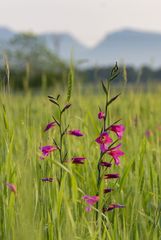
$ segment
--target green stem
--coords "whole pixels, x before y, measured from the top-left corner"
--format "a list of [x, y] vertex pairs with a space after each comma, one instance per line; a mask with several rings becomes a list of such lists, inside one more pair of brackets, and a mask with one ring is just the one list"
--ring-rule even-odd
[[[62, 114], [60, 109], [60, 119], [59, 132], [60, 138], [59, 142], [60, 140], [59, 148], [60, 146], [59, 151], [59, 156], [61, 164], [63, 163], [62, 150], [63, 141], [62, 126]], [[61, 167], [60, 169], [60, 174], [59, 187], [61, 185], [62, 177], [62, 171], [63, 171]]]
[[107, 81], [107, 91], [105, 105], [105, 115], [104, 122], [103, 131], [105, 131], [106, 127], [106, 123], [108, 115], [108, 105], [109, 97], [110, 87], [110, 83], [111, 82]]
[[[106, 127], [106, 123], [108, 115], [108, 103], [109, 99], [110, 85], [110, 81], [107, 81], [107, 91], [105, 103], [105, 116], [103, 124], [103, 131], [106, 131], [104, 130], [108, 127]], [[102, 180], [101, 173], [101, 168], [100, 163], [104, 154], [104, 152], [103, 154], [101, 151], [100, 156], [97, 167], [98, 172], [97, 181], [97, 193], [99, 196], [101, 181]], [[96, 213], [96, 221], [98, 221], [98, 211]], [[96, 207], [97, 209], [98, 210], [99, 205], [97, 201]], [[109, 123], [109, 118], [108, 120], [108, 125]]]
[[[99, 195], [100, 188], [101, 178], [101, 170], [100, 163], [102, 159], [103, 155], [101, 151], [100, 156], [97, 167], [98, 172], [97, 181], [97, 194]], [[97, 212], [96, 210], [96, 221], [98, 221], [98, 211]], [[97, 209], [98, 210], [98, 205], [99, 207], [98, 203], [97, 201], [96, 206]]]

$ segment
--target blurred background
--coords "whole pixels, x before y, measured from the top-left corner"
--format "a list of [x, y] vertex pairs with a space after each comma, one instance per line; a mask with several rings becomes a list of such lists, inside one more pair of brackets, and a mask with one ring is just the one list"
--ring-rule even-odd
[[157, 82], [161, 81], [161, 17], [160, 13], [161, 5], [161, 0], [137, 0], [133, 1], [125, 0], [88, 0], [84, 1], [76, 0], [16, 0], [12, 1], [8, 0], [1, 0], [0, 28], [0, 73], [1, 85], [7, 84], [8, 78], [13, 89], [23, 89], [55, 86], [64, 83], [67, 79], [67, 75], [72, 61], [79, 81], [83, 83], [95, 83], [101, 79], [106, 78], [112, 66], [117, 62], [120, 68], [121, 76], [130, 83], [140, 82], [145, 85], [148, 82]]

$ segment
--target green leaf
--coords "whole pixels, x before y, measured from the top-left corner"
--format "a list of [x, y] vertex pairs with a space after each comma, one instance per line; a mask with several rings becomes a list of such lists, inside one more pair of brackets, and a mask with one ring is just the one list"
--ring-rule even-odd
[[57, 124], [59, 126], [60, 126], [60, 122], [53, 116], [52, 116], [54, 120]]
[[52, 99], [56, 100], [56, 98], [52, 96], [48, 95], [49, 100], [50, 99]]
[[70, 104], [66, 104], [64, 108], [62, 109], [61, 114], [66, 110], [69, 108], [70, 108], [71, 104], [69, 103]]
[[58, 106], [59, 106], [59, 105], [56, 100], [52, 99], [49, 98], [49, 101]]
[[58, 94], [56, 98], [58, 102], [59, 97], [60, 99], [60, 94]]
[[112, 98], [111, 98], [107, 104], [107, 106], [108, 106], [119, 97], [121, 93], [119, 93], [119, 94]]
[[103, 82], [104, 81], [101, 81], [102, 85], [102, 87], [106, 95], [108, 94], [108, 92]]
[[7, 117], [5, 105], [3, 103], [3, 118], [5, 127], [8, 131], [9, 127]]

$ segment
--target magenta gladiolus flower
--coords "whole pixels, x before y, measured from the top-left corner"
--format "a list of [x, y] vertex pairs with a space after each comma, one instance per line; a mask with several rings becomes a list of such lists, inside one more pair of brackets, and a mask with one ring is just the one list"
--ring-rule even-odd
[[80, 130], [76, 129], [77, 130], [72, 130], [68, 131], [69, 136], [70, 135], [73, 135], [79, 137], [83, 136], [85, 135], [81, 133]]
[[114, 178], [119, 178], [119, 174], [117, 173], [113, 174], [107, 174], [103, 177], [106, 179], [114, 179], [112, 178], [116, 179]]
[[17, 191], [16, 186], [14, 184], [10, 183], [6, 183], [6, 185], [12, 192], [16, 193]]
[[49, 122], [44, 130], [45, 131], [49, 130], [49, 129], [54, 127], [56, 124], [56, 122], [51, 122], [50, 124]]
[[147, 130], [145, 133], [145, 135], [148, 139], [149, 138], [152, 136], [152, 131], [151, 130]]
[[124, 208], [125, 206], [124, 205], [116, 204], [110, 204], [108, 208], [103, 208], [103, 210], [104, 212], [114, 210], [112, 209], [119, 208]]
[[106, 152], [108, 150], [108, 146], [111, 142], [112, 144], [112, 140], [109, 136], [107, 132], [102, 132], [104, 133], [101, 133], [99, 137], [95, 140], [98, 144], [100, 144], [101, 153], [102, 152]]
[[105, 190], [104, 188], [104, 193], [109, 193], [113, 191], [114, 190], [110, 188], [106, 188]]
[[124, 152], [119, 149], [121, 146], [121, 144], [120, 144], [112, 148], [110, 148], [107, 152], [108, 154], [113, 157], [114, 160], [116, 165], [119, 165], [120, 164], [120, 160], [119, 157], [124, 155]]
[[84, 157], [73, 157], [72, 159], [72, 163], [75, 164], [84, 164], [84, 162], [86, 158]]
[[103, 112], [99, 112], [98, 115], [98, 119], [100, 119], [100, 120], [105, 118], [105, 113]]
[[99, 196], [92, 196], [86, 195], [82, 197], [83, 201], [84, 199], [85, 201], [88, 205], [85, 210], [88, 212], [91, 211], [91, 207], [96, 203], [99, 201]]
[[122, 124], [118, 125], [112, 125], [109, 129], [109, 130], [114, 131], [117, 135], [119, 139], [121, 139], [123, 135], [123, 133], [125, 130], [125, 129], [124, 125], [120, 125]]
[[111, 167], [113, 165], [111, 163], [107, 162], [100, 162], [100, 165], [106, 167]]
[[59, 149], [55, 146], [52, 146], [48, 145], [46, 146], [40, 147], [40, 149], [42, 152], [42, 156], [40, 158], [41, 160], [45, 159], [43, 158], [46, 157], [52, 152], [54, 152], [52, 151]]
[[53, 182], [55, 180], [53, 178], [49, 177], [45, 178], [40, 179], [44, 182]]

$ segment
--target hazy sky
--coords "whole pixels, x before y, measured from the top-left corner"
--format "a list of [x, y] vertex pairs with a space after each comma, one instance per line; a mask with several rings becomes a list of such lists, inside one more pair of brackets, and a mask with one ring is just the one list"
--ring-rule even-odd
[[161, 0], [0, 0], [0, 25], [9, 27], [15, 30], [22, 31], [28, 30], [36, 32], [52, 31], [61, 32], [70, 32], [79, 40], [89, 45], [93, 45], [103, 37], [107, 33], [116, 30], [129, 27], [144, 30], [156, 31], [161, 32]]

